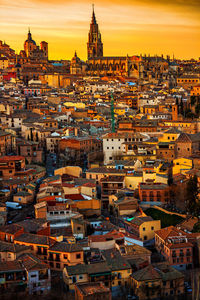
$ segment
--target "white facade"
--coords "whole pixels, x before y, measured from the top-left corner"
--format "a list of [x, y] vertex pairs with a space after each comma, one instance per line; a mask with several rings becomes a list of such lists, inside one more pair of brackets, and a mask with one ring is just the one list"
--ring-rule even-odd
[[140, 134], [138, 136], [137, 132], [134, 136], [134, 134], [129, 134], [131, 135], [123, 134], [125, 135], [119, 134], [120, 135], [113, 133], [115, 134], [109, 134], [103, 137], [103, 144], [104, 160], [104, 164], [108, 164], [113, 162], [115, 160], [115, 156], [118, 155], [122, 155], [125, 147], [123, 144], [125, 142], [141, 142], [149, 139], [144, 135]]
[[27, 271], [28, 275], [28, 286], [29, 294], [44, 294], [50, 291], [51, 287], [51, 282], [50, 269], [45, 269], [43, 270], [33, 270]]
[[57, 221], [61, 220], [68, 219], [68, 221], [75, 216], [79, 215], [79, 213], [71, 211], [72, 210], [58, 210], [54, 211], [51, 211], [47, 212], [47, 220], [50, 221]]
[[118, 138], [114, 137], [109, 138], [105, 137], [104, 139], [103, 137], [103, 144], [104, 160], [104, 164], [108, 164], [112, 162], [113, 162], [114, 158], [115, 155], [119, 155], [122, 154], [121, 146], [123, 142], [124, 144], [125, 138], [119, 137]]

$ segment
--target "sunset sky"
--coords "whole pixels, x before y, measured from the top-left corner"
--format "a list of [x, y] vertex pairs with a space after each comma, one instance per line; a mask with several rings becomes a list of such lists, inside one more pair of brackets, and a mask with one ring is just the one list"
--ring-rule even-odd
[[92, 11], [92, 3], [94, 3], [96, 16], [102, 36], [102, 40], [104, 45], [104, 55], [115, 56], [145, 54], [169, 54], [179, 58], [196, 58], [200, 57], [200, 0], [119, 0], [97, 0], [93, 2], [85, 0], [75, 0], [73, 1], [65, 0], [0, 0], [0, 40], [7, 41], [5, 42], [18, 52], [23, 48], [23, 43], [27, 36], [28, 27], [30, 27], [33, 39], [38, 43], [43, 40], [49, 42], [49, 55], [50, 59], [71, 59], [75, 50], [81, 59], [86, 59], [86, 46]]

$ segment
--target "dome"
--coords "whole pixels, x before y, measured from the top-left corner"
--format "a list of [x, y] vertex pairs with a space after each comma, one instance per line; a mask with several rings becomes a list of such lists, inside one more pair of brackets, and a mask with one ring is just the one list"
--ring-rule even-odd
[[32, 35], [29, 29], [28, 33], [28, 37], [26, 41], [25, 42], [25, 43], [30, 42], [34, 44], [35, 46], [36, 44], [36, 42], [32, 39]]
[[36, 42], [32, 39], [27, 39], [25, 42], [25, 43], [30, 42], [34, 44], [35, 46], [36, 44]]
[[71, 63], [80, 63], [80, 59], [77, 55], [76, 50], [74, 56], [71, 60]]

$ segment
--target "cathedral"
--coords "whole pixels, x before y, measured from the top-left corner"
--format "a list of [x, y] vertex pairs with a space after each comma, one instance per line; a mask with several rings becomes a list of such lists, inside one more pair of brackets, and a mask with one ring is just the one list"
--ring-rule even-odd
[[29, 29], [27, 38], [24, 43], [24, 50], [22, 50], [20, 51], [18, 59], [19, 59], [20, 63], [25, 63], [30, 62], [34, 63], [35, 62], [39, 63], [43, 63], [48, 61], [48, 43], [44, 41], [41, 42], [39, 47], [36, 43], [32, 38], [32, 35]]
[[118, 57], [103, 56], [103, 44], [101, 39], [101, 35], [93, 7], [92, 18], [90, 25], [90, 30], [89, 30], [87, 46], [87, 60], [85, 65], [77, 56], [72, 58], [71, 64], [73, 64], [73, 67], [71, 67], [71, 74], [84, 74], [92, 76], [122, 76], [129, 77], [137, 79], [149, 79], [152, 75], [155, 79], [159, 79], [160, 74], [168, 70], [169, 61], [163, 58], [163, 56], [159, 57], [157, 56], [153, 57], [147, 56], [142, 57], [142, 55], [138, 56], [116, 56]]

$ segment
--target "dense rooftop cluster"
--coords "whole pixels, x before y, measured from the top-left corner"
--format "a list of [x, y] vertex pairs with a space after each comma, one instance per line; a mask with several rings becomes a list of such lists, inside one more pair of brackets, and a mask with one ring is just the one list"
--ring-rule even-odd
[[67, 295], [72, 299], [156, 299], [173, 298], [182, 299], [193, 291], [194, 296], [198, 291], [195, 275], [200, 265], [200, 225], [198, 219], [200, 215], [199, 190], [200, 176], [200, 61], [185, 61], [155, 56], [104, 57], [100, 33], [94, 12], [93, 12], [88, 44], [88, 59], [85, 63], [75, 55], [71, 61], [48, 61], [48, 44], [44, 41], [38, 47], [29, 31], [23, 50], [17, 55], [7, 44], [0, 42], [0, 295], [12, 296], [16, 293], [28, 297], [45, 294], [49, 296], [55, 293], [61, 298]]

